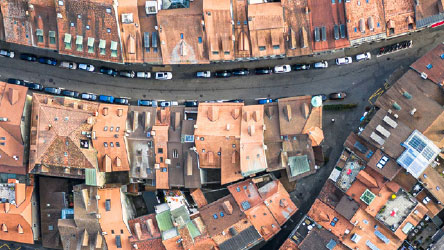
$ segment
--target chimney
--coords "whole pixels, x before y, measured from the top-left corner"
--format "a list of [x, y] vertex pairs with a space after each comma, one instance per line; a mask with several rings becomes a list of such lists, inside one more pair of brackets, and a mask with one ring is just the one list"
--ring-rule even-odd
[[17, 103], [18, 99], [18, 91], [12, 88], [9, 88], [8, 92], [8, 96], [10, 104], [13, 105], [16, 103]]
[[253, 125], [249, 125], [248, 128], [248, 133], [251, 137], [252, 136], [255, 134], [255, 126]]
[[136, 223], [134, 224], [135, 232], [136, 236], [138, 240], [141, 240], [141, 233], [142, 235], [140, 223]]
[[89, 236], [87, 230], [86, 232], [86, 228], [83, 232], [82, 239], [82, 246], [84, 246], [85, 247], [89, 245]]
[[280, 200], [279, 203], [280, 207], [284, 208], [288, 206], [288, 201], [284, 198]]
[[414, 108], [410, 111], [410, 115], [413, 116], [414, 116], [414, 115], [417, 110], [418, 109]]
[[102, 114], [103, 116], [107, 116], [108, 114], [108, 107], [104, 107], [102, 110]]
[[308, 103], [303, 103], [302, 109], [302, 113], [305, 119], [307, 119], [309, 115], [309, 108], [307, 104]]
[[308, 15], [310, 11], [309, 12], [309, 8], [307, 5], [305, 8], [305, 14], [307, 14]]
[[250, 115], [249, 111], [245, 111], [243, 116], [245, 121], [248, 122], [250, 118]]
[[132, 130], [133, 132], [137, 129], [138, 125], [138, 111], [132, 111]]
[[230, 131], [230, 124], [228, 122], [226, 125], [226, 130], [229, 131]]
[[97, 232], [96, 240], [95, 245], [96, 250], [98, 248], [102, 248], [102, 243], [103, 239], [101, 234], [99, 233], [101, 232]]
[[270, 234], [270, 232], [268, 228], [264, 226], [262, 226], [261, 229], [261, 235], [266, 235]]
[[78, 103], [77, 102], [73, 102], [72, 104], [72, 108], [75, 109], [79, 108], [78, 107]]
[[209, 106], [207, 113], [208, 111], [208, 119], [213, 122], [217, 120], [219, 115], [219, 108], [216, 106]]
[[122, 117], [123, 113], [123, 109], [120, 109], [120, 107], [117, 111], [117, 115], [118, 117]]
[[4, 232], [8, 232], [8, 231], [7, 227], [5, 223], [3, 223], [2, 226], [2, 231]]
[[144, 129], [145, 133], [147, 131], [149, 126], [150, 126], [151, 116], [151, 112], [146, 112], [145, 110], [144, 115]]
[[225, 212], [227, 214], [231, 215], [233, 212], [233, 208], [230, 202], [231, 201], [226, 200], [228, 201], [224, 201], [224, 203], [222, 205]]
[[291, 121], [292, 117], [291, 107], [288, 103], [285, 107], [284, 105], [284, 113], [288, 121]]
[[239, 108], [236, 108], [232, 110], [232, 116], [234, 120], [235, 118], [235, 120], [239, 117], [240, 113], [240, 112]]
[[260, 115], [258, 110], [255, 110], [252, 115], [253, 120], [256, 122], [258, 122], [259, 118], [260, 120]]
[[83, 189], [81, 190], [82, 200], [84, 204], [86, 210], [88, 208], [89, 202], [89, 194], [88, 189], [84, 188], [86, 189]]
[[19, 224], [18, 223], [17, 230], [19, 234], [23, 234], [24, 232], [23, 227]]
[[121, 159], [118, 157], [116, 157], [116, 165], [117, 167], [121, 167], [122, 165]]
[[4, 203], [4, 207], [5, 213], [8, 213], [10, 209], [10, 203], [8, 202], [9, 203]]
[[265, 111], [268, 118], [271, 119], [273, 114], [273, 110], [272, 106], [267, 106], [266, 110]]
[[157, 234], [157, 231], [155, 227], [152, 219], [148, 219], [147, 221], [146, 219], [146, 223], [147, 229], [150, 235], [153, 237], [156, 232]]

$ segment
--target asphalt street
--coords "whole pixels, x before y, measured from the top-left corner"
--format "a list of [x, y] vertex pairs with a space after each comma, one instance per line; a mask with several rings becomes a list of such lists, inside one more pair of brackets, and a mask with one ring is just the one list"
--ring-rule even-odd
[[[66, 69], [22, 61], [17, 59], [0, 58], [0, 79], [17, 78], [41, 83], [47, 86], [54, 86], [84, 92], [129, 97], [133, 102], [138, 99], [179, 100], [245, 99], [247, 103], [252, 103], [255, 98], [266, 97], [274, 98], [345, 91], [347, 96], [343, 103], [357, 103], [359, 107], [348, 111], [324, 111], [324, 124], [325, 146], [329, 162], [314, 175], [298, 181], [295, 192], [290, 193], [297, 202], [300, 210], [273, 240], [262, 249], [277, 249], [300, 219], [308, 210], [322, 187], [343, 148], [342, 144], [349, 133], [357, 128], [361, 115], [370, 104], [368, 99], [377, 91], [384, 88], [388, 77], [399, 68], [408, 69], [409, 65], [439, 43], [444, 41], [444, 28], [426, 30], [402, 37], [377, 43], [373, 43], [328, 54], [271, 60], [202, 65], [187, 65], [173, 66], [173, 80], [167, 81], [115, 78], [99, 74]], [[326, 69], [312, 70], [262, 76], [233, 77], [226, 79], [195, 79], [194, 72], [201, 70], [215, 70], [245, 67], [250, 68], [283, 64], [310, 63], [326, 59], [331, 67]], [[0, 42], [0, 47], [47, 56], [70, 61], [91, 63], [98, 66], [110, 64], [69, 57], [62, 57], [50, 51], [14, 45], [6, 45]], [[376, 58], [377, 48], [404, 40], [413, 40], [413, 48]], [[366, 51], [372, 51], [372, 60], [340, 66], [334, 65], [334, 58], [354, 55]], [[113, 65], [118, 69], [131, 69], [137, 71], [150, 71], [152, 66], [146, 65]], [[335, 117], [336, 123], [329, 122]]]

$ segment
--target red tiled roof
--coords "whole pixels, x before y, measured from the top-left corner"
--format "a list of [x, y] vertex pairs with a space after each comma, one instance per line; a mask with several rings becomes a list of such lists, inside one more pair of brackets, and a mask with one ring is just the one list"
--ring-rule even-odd
[[244, 212], [249, 220], [262, 237], [267, 241], [269, 240], [276, 234], [281, 230], [279, 224], [273, 216], [272, 214], [265, 204], [259, 204]]
[[362, 38], [373, 36], [379, 36], [383, 39], [386, 35], [386, 28], [382, 0], [365, 1], [357, 0], [352, 0], [349, 2], [345, 2], [345, 12], [347, 13], [346, 20], [347, 31], [348, 37], [350, 41], [356, 40]]

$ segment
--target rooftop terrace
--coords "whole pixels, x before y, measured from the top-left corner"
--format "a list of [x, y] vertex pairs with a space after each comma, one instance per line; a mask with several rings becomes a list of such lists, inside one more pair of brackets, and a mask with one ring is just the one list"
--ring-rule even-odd
[[391, 230], [395, 232], [416, 206], [418, 202], [411, 197], [408, 193], [401, 189], [397, 193], [392, 195], [391, 199], [388, 200], [384, 207], [380, 210], [375, 218], [381, 222]]
[[350, 188], [356, 177], [361, 170], [364, 169], [365, 165], [353, 154], [352, 153], [345, 163], [345, 166], [343, 167], [341, 172], [337, 180], [336, 184], [341, 190], [346, 191]]

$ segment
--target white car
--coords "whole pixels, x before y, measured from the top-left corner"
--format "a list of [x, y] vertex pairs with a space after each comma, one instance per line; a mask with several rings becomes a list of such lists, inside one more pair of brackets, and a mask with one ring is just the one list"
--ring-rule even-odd
[[83, 70], [91, 72], [93, 72], [95, 68], [93, 65], [85, 64], [80, 63], [82, 64], [78, 64], [78, 68], [79, 70]]
[[196, 77], [199, 78], [207, 78], [211, 77], [211, 72], [209, 71], [198, 71], [200, 72], [196, 72]]
[[8, 57], [13, 58], [14, 58], [15, 54], [13, 51], [3, 50], [4, 49], [0, 50], [0, 56]]
[[291, 66], [289, 65], [277, 65], [279, 66], [275, 66], [274, 69], [274, 73], [287, 73], [291, 71]]
[[371, 56], [370, 52], [365, 52], [367, 53], [364, 53], [356, 55], [356, 59], [358, 62], [361, 61], [366, 60], [370, 60], [371, 58]]
[[60, 63], [60, 67], [70, 69], [77, 69], [77, 63], [73, 62], [64, 61]]
[[351, 64], [352, 62], [352, 57], [346, 57], [342, 58], [337, 58], [336, 60], [336, 64], [339, 65]]
[[314, 63], [314, 68], [319, 69], [323, 68], [327, 68], [328, 66], [328, 62], [326, 61], [320, 61], [322, 62], [318, 62]]
[[136, 77], [139, 78], [143, 78], [147, 79], [151, 77], [151, 73], [149, 72], [136, 72]]
[[168, 80], [172, 79], [172, 73], [170, 72], [156, 72], [155, 75], [155, 79], [160, 80]]

